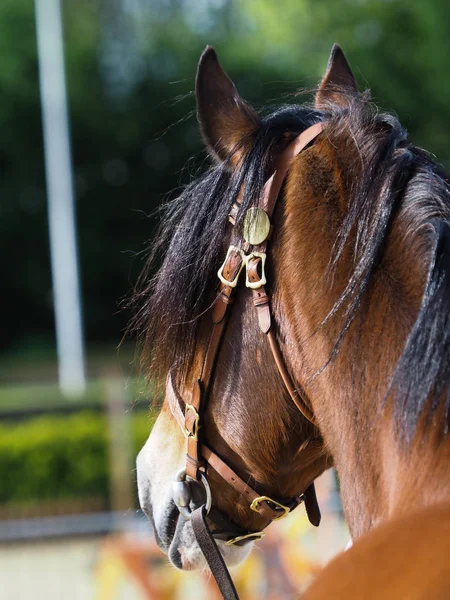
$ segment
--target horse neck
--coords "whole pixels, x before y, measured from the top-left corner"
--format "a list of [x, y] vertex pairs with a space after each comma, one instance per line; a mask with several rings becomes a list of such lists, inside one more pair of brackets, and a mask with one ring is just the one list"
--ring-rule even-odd
[[339, 315], [325, 326], [319, 327], [348, 281], [351, 264], [344, 256], [331, 284], [327, 271], [335, 239], [333, 222], [344, 202], [336, 185], [334, 202], [332, 196], [333, 175], [327, 185], [328, 202], [319, 202], [319, 195], [301, 182], [308, 181], [308, 175], [299, 169], [287, 183], [285, 216], [274, 251], [277, 282], [274, 305], [284, 342], [283, 351], [288, 357], [291, 369], [310, 397], [322, 434], [339, 473], [344, 508], [353, 537], [357, 537], [379, 522], [398, 512], [413, 510], [419, 506], [450, 499], [450, 474], [449, 447], [425, 422], [418, 424], [415, 440], [408, 446], [403, 444], [394, 426], [389, 403], [384, 401], [389, 381], [418, 313], [426, 278], [426, 266], [410, 248], [405, 249], [401, 215], [392, 226], [390, 241], [386, 248], [382, 264], [375, 275], [358, 313], [347, 334], [336, 358], [317, 376], [329, 359], [342, 327]]
[[330, 435], [333, 440], [333, 446], [331, 450], [340, 480], [342, 501], [351, 532], [355, 539], [379, 523], [392, 517], [415, 512], [423, 508], [450, 501], [450, 443], [442, 443], [441, 432], [423, 422], [419, 425], [415, 439], [411, 444], [405, 445], [394, 428], [389, 408], [382, 414], [369, 413], [366, 420], [360, 419], [355, 427], [355, 417], [347, 417], [340, 420], [341, 427], [340, 436]]
[[335, 360], [313, 381], [310, 376], [327, 360], [332, 334], [328, 340], [326, 333], [300, 337], [302, 343], [294, 342], [287, 336], [287, 347], [296, 346], [299, 350], [291, 363], [298, 380], [303, 383], [312, 402], [322, 435], [338, 472], [344, 509], [354, 539], [380, 522], [396, 514], [416, 510], [420, 507], [450, 499], [450, 444], [442, 442], [442, 435], [439, 426], [439, 414], [435, 415], [436, 431], [424, 420], [418, 424], [416, 436], [410, 445], [404, 444], [394, 424], [389, 402], [384, 402], [392, 366], [396, 364], [400, 350], [392, 343], [392, 339], [402, 339], [403, 324], [395, 315], [382, 309], [384, 320], [389, 324], [400, 323], [396, 329], [379, 327], [371, 329], [370, 310], [367, 325], [360, 330], [356, 321]]

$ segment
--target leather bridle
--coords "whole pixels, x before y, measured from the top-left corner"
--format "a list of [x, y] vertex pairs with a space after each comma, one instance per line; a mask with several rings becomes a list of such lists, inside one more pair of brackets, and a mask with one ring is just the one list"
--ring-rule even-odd
[[[262, 487], [252, 480], [253, 487], [246, 482], [203, 442], [202, 423], [212, 382], [215, 365], [241, 271], [246, 268], [246, 287], [251, 289], [260, 329], [267, 337], [275, 363], [290, 397], [303, 416], [316, 427], [312, 411], [307, 401], [294, 382], [286, 366], [273, 326], [269, 295], [265, 287], [267, 282], [265, 273], [266, 251], [272, 232], [271, 220], [281, 188], [292, 160], [322, 132], [324, 123], [316, 123], [297, 136], [282, 153], [278, 159], [274, 173], [267, 181], [257, 206], [248, 209], [244, 219], [242, 241], [229, 246], [224, 262], [217, 273], [221, 283], [217, 299], [212, 308], [212, 325], [200, 375], [195, 382], [189, 403], [184, 401], [177, 392], [173, 372], [169, 374], [165, 391], [173, 412], [177, 412], [174, 406], [184, 407], [184, 423], [180, 423], [187, 438], [186, 467], [178, 475], [173, 487], [173, 498], [182, 518], [191, 519], [195, 535], [222, 593], [225, 598], [239, 598], [214, 539], [223, 539], [227, 545], [246, 543], [262, 537], [265, 531], [246, 531], [232, 522], [212, 504], [212, 496], [207, 476], [210, 467], [247, 502], [251, 510], [261, 515], [268, 523], [284, 517], [300, 504], [304, 502], [310, 522], [317, 527], [320, 522], [320, 511], [318, 506], [313, 482], [302, 492], [290, 499], [274, 499], [256, 491]], [[206, 499], [204, 505], [191, 511], [193, 482], [203, 484]], [[237, 202], [232, 208], [229, 217], [231, 224], [235, 227], [240, 206]], [[216, 525], [216, 529], [211, 532], [205, 516]]]

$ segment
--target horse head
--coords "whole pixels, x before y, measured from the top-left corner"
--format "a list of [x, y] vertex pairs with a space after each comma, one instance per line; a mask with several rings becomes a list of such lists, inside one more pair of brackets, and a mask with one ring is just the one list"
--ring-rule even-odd
[[[427, 406], [433, 416], [437, 403], [428, 399], [437, 379], [448, 375], [449, 365], [435, 354], [417, 354], [417, 323], [429, 320], [450, 288], [439, 261], [448, 251], [448, 204], [441, 200], [450, 193], [444, 176], [428, 155], [411, 144], [396, 118], [375, 110], [367, 93], [359, 94], [352, 72], [341, 50], [335, 45], [312, 106], [284, 106], [264, 116], [259, 115], [240, 96], [209, 47], [201, 57], [196, 80], [197, 110], [202, 134], [213, 163], [204, 175], [192, 183], [167, 208], [149, 267], [142, 280], [134, 324], [142, 337], [144, 365], [165, 391], [162, 410], [137, 461], [140, 504], [152, 520], [158, 541], [176, 567], [190, 569], [204, 565], [189, 519], [180, 518], [179, 505], [188, 512], [205, 502], [211, 504], [210, 525], [226, 561], [232, 565], [246, 556], [255, 538], [293, 499], [302, 497], [316, 477], [334, 462], [340, 474], [344, 504], [353, 535], [358, 536], [389, 511], [382, 461], [396, 452], [399, 439], [415, 440], [416, 430], [395, 393], [400, 387], [415, 398], [417, 424]], [[283, 172], [273, 209], [263, 242], [246, 238], [258, 229], [256, 222], [270, 179]], [[258, 308], [266, 302], [246, 287], [240, 269], [246, 270], [247, 282], [267, 280], [271, 340], [268, 344]], [[448, 331], [442, 311], [436, 311], [426, 339], [419, 338], [423, 348], [436, 342], [439, 328]], [[216, 340], [211, 332], [222, 308], [227, 319]], [[258, 494], [259, 502], [249, 502], [242, 484]], [[186, 437], [195, 455], [186, 467]], [[445, 332], [438, 343], [448, 349], [450, 335]], [[186, 483], [186, 468], [199, 485]], [[155, 275], [149, 278], [156, 261], [160, 263]], [[181, 485], [174, 497], [173, 481]], [[220, 307], [233, 300], [232, 309]], [[207, 396], [198, 413], [200, 397]]]

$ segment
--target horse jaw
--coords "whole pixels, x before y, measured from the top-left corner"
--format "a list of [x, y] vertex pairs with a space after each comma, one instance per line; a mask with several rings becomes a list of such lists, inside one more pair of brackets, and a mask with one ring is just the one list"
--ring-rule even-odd
[[[176, 479], [176, 475], [185, 465], [185, 439], [169, 411], [163, 408], [147, 441], [137, 457], [137, 476], [139, 500], [142, 509], [152, 523], [157, 544], [168, 556], [171, 563], [180, 570], [197, 570], [205, 568], [206, 562], [202, 552], [196, 541], [190, 521], [185, 521], [179, 514], [172, 499], [172, 484]], [[217, 544], [228, 566], [237, 565], [247, 557], [253, 546], [253, 542], [240, 546], [226, 546], [224, 541], [218, 540]]]

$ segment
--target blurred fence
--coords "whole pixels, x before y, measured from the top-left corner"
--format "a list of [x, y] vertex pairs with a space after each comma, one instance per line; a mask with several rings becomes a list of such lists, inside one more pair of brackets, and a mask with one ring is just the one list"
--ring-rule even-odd
[[120, 513], [137, 507], [135, 490], [134, 457], [147, 436], [151, 426], [148, 402], [131, 406], [121, 378], [107, 378], [97, 389], [97, 393], [86, 401], [70, 402], [56, 402], [42, 406], [14, 407], [7, 403], [0, 406], [0, 541], [5, 530], [9, 540], [13, 535], [14, 528], [4, 521], [24, 522], [20, 525], [20, 538], [26, 537], [27, 519], [33, 519], [30, 525], [34, 531], [38, 517], [45, 517], [50, 527], [51, 518], [86, 513], [115, 512]]
[[[203, 573], [180, 573], [170, 566], [154, 541], [149, 524], [140, 512], [133, 511], [125, 513], [109, 513], [35, 519], [27, 522], [10, 522], [15, 534], [5, 543], [8, 533], [5, 522], [0, 525], [3, 541], [0, 545], [0, 587], [3, 597], [24, 600], [31, 597], [44, 600], [113, 600], [209, 600], [220, 599], [214, 581]], [[293, 600], [311, 581], [323, 564], [346, 544], [348, 538], [334, 486], [334, 478], [331, 471], [318, 481], [318, 493], [324, 518], [318, 530], [311, 526], [301, 508], [281, 522], [273, 524], [244, 564], [231, 570], [242, 600]], [[21, 531], [25, 534], [23, 540], [17, 540]]]
[[[212, 599], [219, 598], [213, 581], [198, 574], [182, 574], [170, 567], [154, 541], [149, 523], [138, 509], [135, 488], [134, 457], [151, 427], [152, 419], [148, 412], [148, 403], [141, 403], [132, 411], [121, 378], [110, 378], [97, 387], [97, 400], [86, 402], [48, 405], [41, 410], [36, 406], [21, 411], [8, 406], [0, 407], [0, 568], [1, 598], [60, 600], [125, 600]], [[273, 525], [244, 565], [234, 570], [234, 575], [243, 600], [293, 598], [311, 579], [324, 562], [344, 546], [348, 538], [343, 520], [333, 474], [329, 471], [318, 483], [318, 493], [323, 513], [322, 526], [317, 530], [309, 525], [302, 507], [284, 521]]]
[[[342, 517], [339, 499], [336, 494], [334, 474], [330, 472], [318, 479], [318, 492], [323, 512], [323, 520], [319, 530], [312, 527], [302, 509], [295, 511], [287, 519], [271, 525], [264, 539], [257, 543], [250, 557], [239, 567], [232, 569], [233, 577], [242, 600], [297, 600], [300, 592], [307, 587], [320, 569], [331, 557], [344, 548], [348, 540], [348, 533]], [[137, 598], [159, 600], [196, 599], [220, 600], [221, 596], [213, 579], [204, 573], [180, 573], [170, 567], [152, 539], [136, 535], [113, 536], [105, 540], [99, 549], [95, 585], [96, 600], [112, 600], [118, 598], [125, 582], [132, 583], [134, 593], [138, 593]]]

